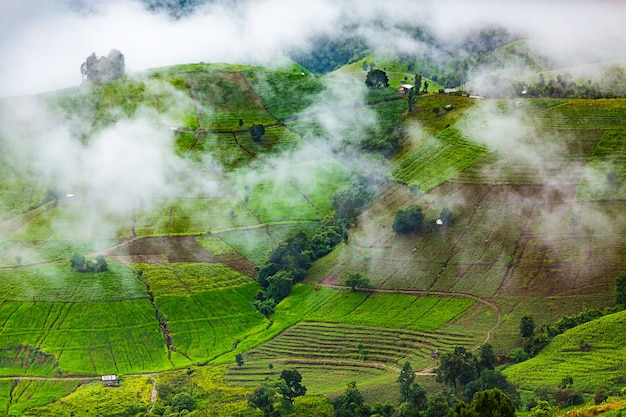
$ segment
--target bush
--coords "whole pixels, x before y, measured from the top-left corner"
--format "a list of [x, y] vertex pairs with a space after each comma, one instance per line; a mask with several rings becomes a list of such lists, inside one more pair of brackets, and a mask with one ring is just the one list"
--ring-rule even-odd
[[392, 227], [395, 232], [399, 234], [405, 234], [418, 231], [423, 227], [424, 216], [420, 207], [413, 205], [407, 208], [407, 209], [399, 211], [395, 216]]

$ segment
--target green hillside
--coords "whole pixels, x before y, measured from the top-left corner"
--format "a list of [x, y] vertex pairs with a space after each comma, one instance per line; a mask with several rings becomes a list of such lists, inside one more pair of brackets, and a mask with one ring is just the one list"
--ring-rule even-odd
[[[0, 213], [0, 408], [7, 415], [137, 415], [165, 405], [174, 392], [193, 393], [199, 415], [253, 415], [245, 397], [267, 378], [275, 382], [283, 369], [298, 368], [311, 395], [301, 401], [329, 408], [325, 395], [341, 395], [350, 381], [357, 381], [368, 401], [398, 403], [397, 377], [403, 364], [409, 360], [429, 395], [444, 388], [433, 378], [438, 356], [461, 346], [475, 353], [487, 342], [504, 361], [517, 345], [520, 317], [532, 313], [539, 326], [586, 309], [612, 306], [616, 275], [626, 269], [626, 160], [624, 143], [626, 100], [532, 99], [481, 99], [440, 93], [434, 80], [409, 111], [407, 98], [395, 88], [415, 75], [406, 61], [368, 56], [320, 78], [297, 66], [284, 71], [230, 64], [192, 64], [160, 68], [103, 85], [86, 85], [35, 97], [52, 118], [62, 119], [68, 135], [88, 154], [104, 139], [124, 134], [124, 129], [146, 127], [172, 158], [162, 162], [164, 195], [146, 197], [137, 189], [137, 204], [129, 206], [112, 190], [105, 200], [96, 189], [63, 189], [12, 154], [10, 136], [0, 141]], [[608, 380], [616, 390], [623, 385], [622, 312], [568, 331], [530, 361], [506, 368], [505, 374], [527, 392], [572, 375], [578, 388], [590, 393]], [[259, 275], [300, 231], [326, 256], [301, 252], [280, 259], [291, 268], [308, 255], [303, 281], [268, 312], [259, 312]], [[404, 236], [393, 231], [395, 213], [413, 204], [421, 206], [426, 219], [421, 230]], [[363, 65], [373, 62], [390, 75], [390, 88], [366, 89]], [[88, 266], [104, 255], [109, 268], [104, 272], [75, 272], [69, 260], [84, 254]], [[368, 278], [372, 287], [351, 292], [343, 283], [354, 272]], [[104, 374], [122, 375], [121, 387], [113, 391], [94, 381]], [[342, 201], [359, 215], [331, 223]], [[519, 41], [495, 59], [506, 63], [524, 47]], [[445, 207], [453, 214], [444, 226], [436, 223]], [[0, 112], [20, 103], [20, 99], [5, 99]], [[263, 125], [263, 137], [252, 137], [252, 125]], [[592, 342], [591, 352], [578, 351], [582, 339]], [[146, 165], [156, 157], [145, 144]], [[539, 65], [531, 55], [525, 65]], [[322, 245], [329, 235], [337, 240]]]
[[[521, 388], [531, 390], [537, 387], [546, 386], [557, 386], [565, 377], [573, 377], [575, 388], [589, 392], [593, 392], [598, 389], [604, 389], [608, 391], [622, 388], [626, 377], [625, 350], [624, 338], [626, 326], [626, 311], [605, 316], [601, 318], [579, 326], [555, 337], [548, 347], [535, 357], [522, 363], [507, 368], [504, 372], [514, 382], [520, 384]], [[591, 346], [589, 350], [580, 348], [583, 341], [589, 342]], [[547, 368], [551, 372], [544, 372]]]

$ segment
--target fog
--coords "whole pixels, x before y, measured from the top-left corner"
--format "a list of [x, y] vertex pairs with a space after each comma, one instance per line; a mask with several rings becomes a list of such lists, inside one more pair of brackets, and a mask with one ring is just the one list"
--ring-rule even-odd
[[[375, 55], [394, 51], [409, 54], [424, 54], [437, 61], [462, 44], [466, 35], [487, 26], [500, 25], [518, 37], [527, 38], [539, 54], [549, 57], [553, 65], [569, 65], [626, 59], [626, 3], [619, 1], [422, 1], [321, 0], [303, 3], [285, 0], [206, 1], [178, 19], [162, 10], [148, 11], [139, 0], [79, 0], [62, 2], [51, 0], [0, 0], [0, 97], [28, 95], [81, 85], [80, 64], [93, 52], [102, 57], [115, 47], [125, 55], [127, 72], [131, 77], [149, 68], [195, 62], [226, 62], [278, 67], [288, 62], [287, 54], [294, 50], [307, 51], [317, 36], [361, 35]], [[160, 113], [148, 108], [139, 108], [129, 117], [109, 116], [116, 121], [92, 134], [92, 126], [54, 114], [34, 99], [10, 99], [0, 111], [0, 136], [8, 140], [4, 150], [16, 168], [40, 178], [64, 193], [76, 193], [94, 210], [92, 218], [130, 214], [186, 192], [191, 195], [218, 196], [223, 192], [222, 172], [179, 174], [197, 169], [174, 152], [174, 136], [169, 127], [181, 125], [176, 115], [195, 104], [167, 84], [154, 82], [147, 88], [166, 92], [168, 112]], [[362, 81], [346, 75], [324, 78], [326, 88], [299, 117], [317, 120], [324, 134], [305, 138], [306, 144], [298, 150], [261, 159], [254, 169], [231, 179], [240, 189], [227, 191], [233, 194], [264, 181], [279, 179], [316, 183], [316, 172], [325, 172], [327, 157], [340, 149], [349, 156], [341, 160], [350, 168], [372, 168], [380, 176], [386, 176], [385, 164], [364, 162], [354, 142], [377, 124], [376, 114], [368, 108], [355, 109], [363, 103], [365, 91]], [[523, 121], [526, 115], [524, 107], [503, 111], [487, 103], [475, 106], [468, 118], [466, 136], [483, 145], [500, 157], [501, 167], [512, 161], [535, 173], [535, 183], [550, 184], [595, 175], [576, 165], [565, 167], [559, 165], [566, 150], [541, 136], [536, 129]], [[438, 46], [419, 42], [397, 28], [405, 25], [421, 25], [438, 39]], [[522, 196], [510, 196], [516, 203], [534, 205]], [[548, 212], [545, 218], [562, 217], [571, 213]], [[297, 162], [306, 159], [308, 172], [302, 172]], [[201, 164], [214, 167], [209, 154]], [[602, 230], [609, 222], [599, 213]], [[82, 137], [91, 136], [87, 144]]]
[[[37, 93], [81, 84], [79, 65], [93, 52], [100, 56], [115, 48], [125, 54], [128, 70], [139, 71], [154, 67], [201, 61], [238, 63], [276, 66], [284, 62], [285, 52], [297, 48], [308, 49], [314, 37], [323, 34], [336, 35], [353, 31], [365, 37], [372, 48], [395, 48], [407, 52], [424, 51], [426, 46], [395, 32], [394, 26], [406, 24], [421, 25], [427, 28], [445, 44], [455, 45], [469, 32], [487, 25], [500, 25], [530, 40], [542, 52], [558, 62], [569, 63], [608, 61], [626, 57], [626, 28], [621, 21], [626, 14], [626, 3], [619, 1], [459, 1], [424, 1], [392, 0], [384, 2], [367, 0], [296, 2], [281, 0], [212, 1], [202, 4], [185, 16], [175, 19], [164, 11], [148, 11], [139, 0], [26, 0], [22, 1], [0, 0], [0, 97]], [[440, 51], [430, 49], [434, 57]]]

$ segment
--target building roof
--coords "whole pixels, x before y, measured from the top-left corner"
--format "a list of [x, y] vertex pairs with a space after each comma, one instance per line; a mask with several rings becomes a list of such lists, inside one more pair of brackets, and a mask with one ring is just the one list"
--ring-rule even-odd
[[116, 381], [118, 379], [117, 375], [103, 375], [102, 377], [102, 381]]

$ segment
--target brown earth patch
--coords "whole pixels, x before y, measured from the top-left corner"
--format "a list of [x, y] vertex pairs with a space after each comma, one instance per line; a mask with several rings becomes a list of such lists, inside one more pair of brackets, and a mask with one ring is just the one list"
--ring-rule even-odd
[[167, 262], [174, 263], [178, 262], [199, 263], [221, 263], [242, 274], [252, 278], [256, 277], [255, 265], [237, 252], [224, 255], [215, 255], [196, 242], [195, 236], [163, 236], [161, 237], [148, 237], [137, 239], [111, 249], [108, 254], [110, 258], [123, 263], [137, 263], [160, 264]]
[[321, 279], [320, 284], [325, 285], [332, 285], [337, 281], [338, 277], [335, 275], [329, 275], [322, 280]]

